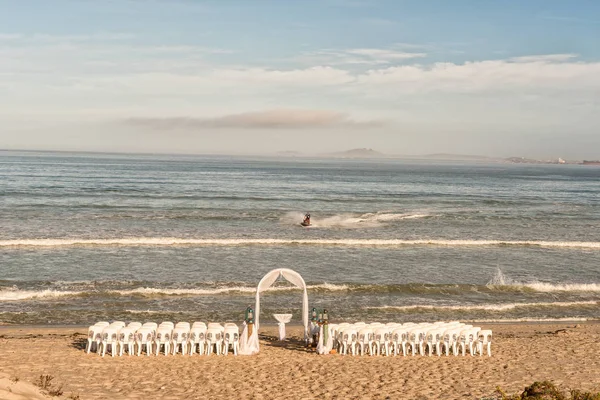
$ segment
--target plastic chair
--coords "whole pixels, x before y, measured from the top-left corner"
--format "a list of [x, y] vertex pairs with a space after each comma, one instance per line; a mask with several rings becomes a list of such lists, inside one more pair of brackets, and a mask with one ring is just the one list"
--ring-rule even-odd
[[118, 329], [124, 328], [126, 326], [125, 322], [121, 321], [114, 321], [108, 326], [115, 327]]
[[436, 354], [440, 357], [440, 343], [443, 342], [443, 335], [446, 329], [442, 328], [436, 328], [427, 332], [425, 338], [426, 352], [428, 352], [428, 355], [431, 356], [435, 350]]
[[459, 338], [459, 347], [460, 345], [462, 355], [465, 356], [466, 347], [469, 346], [469, 352], [473, 357], [474, 353], [473, 346], [477, 339], [477, 334], [481, 329], [477, 327], [472, 328], [461, 331]]
[[411, 346], [412, 354], [414, 356], [416, 352], [422, 355], [424, 354], [423, 349], [424, 351], [423, 343], [428, 327], [426, 326], [420, 326], [416, 327], [412, 327], [409, 331], [408, 338], [408, 342]]
[[176, 355], [178, 350], [179, 345], [181, 345], [181, 350], [183, 355], [187, 355], [187, 343], [190, 331], [189, 324], [185, 325], [185, 324], [180, 326], [173, 329], [172, 337], [173, 351], [173, 355]]
[[87, 353], [89, 354], [94, 343], [96, 344], [95, 348], [96, 352], [100, 353], [100, 345], [102, 341], [102, 333], [104, 328], [108, 326], [107, 322], [106, 325], [100, 325], [96, 324], [89, 327], [88, 330], [88, 336]]
[[187, 328], [189, 331], [191, 328], [189, 322], [177, 322], [179, 323], [175, 324], [174, 328], [178, 328], [180, 327]]
[[141, 354], [143, 345], [146, 345], [146, 352], [149, 357], [152, 353], [152, 345], [154, 338], [154, 331], [149, 327], [141, 327], [136, 333], [137, 355], [140, 356]]
[[173, 328], [168, 323], [167, 325], [163, 325], [158, 328], [156, 332], [155, 338], [156, 350], [157, 357], [160, 351], [161, 345], [164, 346], [164, 355], [167, 356], [170, 351], [170, 346], [173, 332]]
[[482, 354], [483, 356], [483, 347], [487, 345], [487, 352], [489, 357], [491, 357], [491, 349], [492, 335], [492, 331], [490, 330], [480, 330], [477, 334], [478, 344], [477, 342], [478, 351], [481, 357]]
[[402, 355], [406, 357], [406, 345], [408, 341], [408, 334], [410, 327], [397, 327], [392, 333], [391, 340], [392, 346], [393, 344], [393, 349], [394, 355], [398, 355], [398, 349], [402, 347]]
[[226, 324], [223, 337], [224, 337], [224, 355], [227, 355], [230, 344], [235, 356], [237, 356], [239, 344], [239, 330], [238, 326], [234, 324], [228, 325]]
[[139, 329], [142, 327], [142, 323], [138, 322], [130, 322], [126, 327], [137, 331]]
[[111, 348], [111, 354], [113, 358], [116, 352], [116, 348], [118, 341], [118, 336], [119, 330], [117, 327], [109, 326], [104, 328], [102, 335], [102, 356], [104, 357], [106, 353], [107, 348], [110, 344]]
[[354, 327], [349, 327], [342, 332], [343, 337], [342, 338], [342, 354], [346, 355], [349, 347], [352, 355], [355, 355], [355, 350], [357, 339], [357, 332]]
[[204, 349], [206, 338], [207, 327], [203, 324], [204, 325], [197, 325], [192, 327], [190, 331], [189, 339], [190, 345], [190, 355], [194, 354], [196, 349], [196, 345], [198, 345], [199, 354], [204, 354]]
[[119, 355], [122, 356], [124, 352], [125, 345], [127, 345], [128, 350], [128, 354], [131, 356], [134, 352], [135, 338], [135, 334], [137, 330], [129, 326], [122, 328], [119, 332], [119, 337], [118, 341], [119, 347]]
[[215, 352], [217, 355], [221, 354], [222, 335], [223, 327], [219, 326], [220, 327], [210, 327], [210, 323], [206, 334], [207, 354], [208, 355], [212, 354], [213, 350], [213, 345], [215, 348]]
[[382, 352], [382, 347], [385, 351], [385, 355], [388, 356], [389, 354], [389, 343], [390, 335], [388, 327], [383, 326], [378, 328], [374, 331], [373, 349], [372, 354], [380, 355]]
[[373, 328], [367, 327], [362, 327], [358, 332], [357, 343], [360, 348], [360, 356], [364, 355], [365, 351], [365, 346], [367, 346], [370, 354], [372, 354], [371, 349], [373, 338], [374, 333]]

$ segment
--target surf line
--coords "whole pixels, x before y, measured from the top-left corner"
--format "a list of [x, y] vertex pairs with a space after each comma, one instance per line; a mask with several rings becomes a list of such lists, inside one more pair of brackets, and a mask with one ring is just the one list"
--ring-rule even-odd
[[501, 240], [469, 240], [425, 239], [406, 240], [402, 239], [303, 239], [245, 238], [241, 239], [233, 238], [216, 238], [212, 239], [160, 237], [132, 237], [130, 238], [119, 238], [75, 239], [71, 238], [55, 239], [26, 239], [0, 240], [0, 247], [64, 247], [87, 246], [232, 246], [259, 245], [273, 245], [277, 246], [294, 245], [365, 247], [388, 247], [421, 246], [460, 247], [495, 246], [526, 247], [524, 246], [554, 248], [595, 249], [600, 250], [600, 242], [531, 241]]

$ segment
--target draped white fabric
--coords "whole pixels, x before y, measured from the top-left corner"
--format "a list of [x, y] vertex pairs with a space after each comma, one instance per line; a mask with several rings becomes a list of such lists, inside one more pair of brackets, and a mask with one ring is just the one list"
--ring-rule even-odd
[[285, 340], [286, 334], [285, 328], [285, 324], [290, 322], [292, 317], [292, 314], [273, 314], [273, 316], [279, 323], [279, 340], [281, 341]]
[[244, 328], [240, 336], [239, 349], [238, 354], [245, 355], [251, 355], [259, 352], [258, 336], [256, 328], [254, 329], [252, 335], [248, 339], [248, 326], [244, 321]]
[[[329, 354], [333, 347], [333, 338], [331, 330], [330, 329], [329, 332], [326, 343], [323, 343], [324, 337], [323, 333], [323, 329], [324, 325], [320, 327], [319, 336], [319, 341], [317, 345], [317, 353], [320, 354]], [[328, 329], [329, 329], [329, 325], [327, 325]]]
[[305, 340], [308, 336], [308, 299], [305, 282], [301, 276], [296, 272], [290, 269], [281, 268], [275, 269], [269, 272], [262, 278], [257, 287], [255, 309], [255, 324], [253, 333], [246, 343], [245, 339], [240, 339], [240, 354], [253, 354], [258, 353], [259, 349], [258, 335], [258, 331], [260, 323], [260, 293], [270, 287], [281, 276], [297, 287], [303, 289], [303, 296], [302, 317], [304, 329], [304, 334]]

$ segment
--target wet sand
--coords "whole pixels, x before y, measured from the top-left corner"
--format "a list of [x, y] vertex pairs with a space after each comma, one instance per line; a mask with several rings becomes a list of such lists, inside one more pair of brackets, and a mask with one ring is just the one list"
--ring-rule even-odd
[[0, 327], [0, 399], [33, 399], [44, 398], [33, 384], [42, 375], [54, 375], [52, 387], [62, 386], [65, 398], [77, 396], [81, 399], [304, 399], [314, 398], [357, 399], [476, 399], [491, 395], [497, 385], [511, 394], [538, 380], [551, 380], [560, 387], [600, 391], [600, 323], [544, 323], [540, 324], [484, 324], [481, 328], [493, 330], [492, 357], [418, 356], [398, 357], [344, 356], [333, 354], [321, 356], [304, 348], [299, 339], [301, 332], [300, 327], [287, 327], [289, 340], [282, 343], [276, 340], [276, 327], [261, 326], [261, 353], [253, 356], [166, 356], [144, 356], [105, 357], [85, 352], [87, 327]]

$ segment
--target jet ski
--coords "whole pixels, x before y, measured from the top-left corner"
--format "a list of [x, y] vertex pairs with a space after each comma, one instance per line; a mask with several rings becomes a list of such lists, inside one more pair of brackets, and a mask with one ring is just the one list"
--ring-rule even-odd
[[311, 226], [310, 218], [310, 214], [308, 213], [306, 214], [305, 215], [303, 221], [299, 224], [302, 226], [306, 227]]

